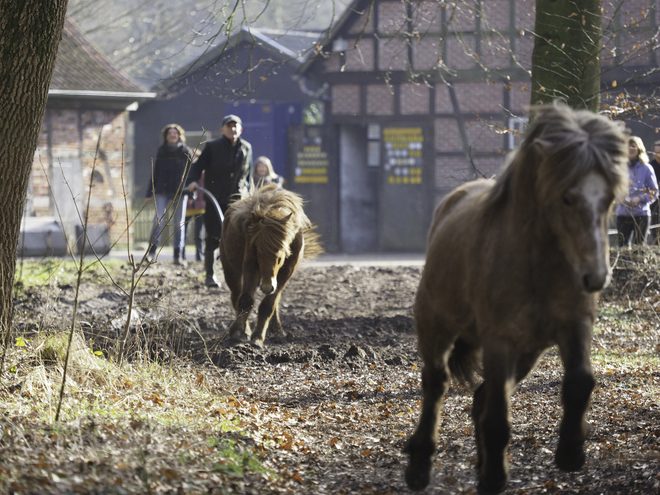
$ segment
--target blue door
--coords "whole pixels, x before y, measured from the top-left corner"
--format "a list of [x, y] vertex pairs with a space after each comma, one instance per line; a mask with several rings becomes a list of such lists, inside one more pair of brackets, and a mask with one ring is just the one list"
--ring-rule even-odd
[[271, 161], [276, 174], [286, 178], [288, 141], [287, 130], [289, 125], [300, 125], [302, 104], [298, 102], [236, 102], [226, 105], [226, 114], [232, 113], [240, 117], [243, 122], [243, 137], [252, 145], [254, 159], [260, 156], [267, 156]]

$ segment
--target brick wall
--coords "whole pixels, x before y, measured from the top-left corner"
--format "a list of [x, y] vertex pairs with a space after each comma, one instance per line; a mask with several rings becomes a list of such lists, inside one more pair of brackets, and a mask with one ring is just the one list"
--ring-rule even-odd
[[480, 59], [482, 64], [489, 69], [505, 69], [509, 67], [511, 58], [509, 40], [508, 38], [498, 34], [487, 35], [483, 35], [481, 42], [481, 52]]
[[428, 35], [420, 39], [413, 41], [413, 70], [428, 70], [437, 67], [440, 56], [440, 41], [436, 36]]
[[355, 16], [355, 20], [348, 30], [349, 34], [355, 35], [360, 34], [369, 34], [374, 32], [374, 17], [373, 13], [369, 13], [367, 10], [360, 15]]
[[379, 53], [378, 68], [383, 71], [390, 70], [406, 70], [408, 66], [408, 46], [404, 38], [386, 38], [379, 40]]
[[446, 5], [446, 17], [448, 24], [449, 31], [474, 31], [476, 28], [476, 13], [475, 9], [476, 4], [475, 0], [465, 0], [458, 2], [452, 2]]
[[428, 114], [430, 110], [429, 100], [430, 100], [429, 90], [427, 86], [422, 84], [401, 84], [400, 91], [401, 102], [400, 100], [401, 113], [405, 115], [416, 114]]
[[378, 31], [382, 33], [395, 33], [405, 30], [407, 26], [407, 18], [406, 5], [404, 2], [396, 1], [378, 3]]
[[491, 120], [486, 121], [481, 119], [479, 120], [470, 120], [465, 122], [465, 125], [469, 147], [474, 152], [484, 152], [501, 154], [504, 146], [504, 138], [502, 133], [506, 127], [501, 121]]
[[382, 84], [384, 85], [367, 85], [367, 113], [370, 115], [393, 115], [394, 111], [394, 97], [392, 87]]
[[616, 37], [620, 40], [620, 44], [617, 50], [617, 54], [622, 58], [618, 62], [625, 62], [627, 66], [632, 66], [647, 65], [651, 63], [653, 59], [652, 46], [647, 32], [625, 32]]
[[535, 23], [535, 0], [515, 0], [515, 14], [516, 30], [534, 31]]
[[500, 31], [504, 31], [509, 29], [510, 21], [510, 4], [509, 0], [487, 0], [482, 2], [482, 9], [483, 13], [482, 20], [482, 29], [488, 29]]
[[508, 85], [505, 89], [509, 91], [510, 110], [515, 114], [520, 115], [527, 114], [526, 110], [529, 105], [531, 100], [531, 81], [517, 81]]
[[499, 174], [505, 161], [506, 155], [503, 153], [494, 157], [475, 157], [472, 159], [476, 171], [477, 177], [492, 178]]
[[463, 145], [457, 119], [452, 118], [445, 119], [435, 119], [435, 149], [439, 152], [463, 152]]
[[28, 208], [26, 214], [30, 216], [50, 216], [51, 212], [50, 189], [46, 178], [49, 168], [48, 131], [45, 120], [41, 125], [37, 148], [34, 155], [31, 175], [29, 185], [28, 199], [32, 199], [28, 204]]
[[328, 58], [323, 61], [324, 71], [332, 73], [340, 71], [341, 67], [341, 58], [339, 53], [333, 52]]
[[444, 84], [436, 84], [435, 89], [435, 113], [453, 113], [454, 111], [452, 103], [450, 97], [448, 87]]
[[454, 37], [448, 37], [446, 41], [446, 65], [452, 69], [463, 70], [473, 69], [476, 66], [474, 56], [475, 56], [476, 44], [475, 37], [470, 35], [461, 35]]
[[435, 176], [435, 186], [438, 191], [445, 194], [469, 180], [473, 179], [473, 174], [466, 159], [462, 157], [439, 157], [436, 159]]
[[515, 59], [517, 63], [521, 66], [526, 69], [531, 68], [531, 64], [533, 48], [534, 44], [534, 39], [532, 35], [528, 33], [523, 35], [519, 35], [516, 39], [515, 54]]
[[345, 53], [345, 62], [346, 70], [351, 71], [372, 71], [375, 69], [374, 56], [374, 40], [370, 38], [361, 38], [355, 49], [355, 40], [349, 40], [349, 48]]
[[[130, 176], [122, 151], [126, 149], [126, 114], [122, 112], [111, 112], [68, 110], [48, 110], [41, 128], [38, 146], [33, 165], [30, 182], [32, 197], [32, 209], [28, 214], [59, 217], [51, 193], [51, 187], [60, 194], [57, 206], [61, 211], [72, 208], [74, 196], [80, 212], [84, 216], [89, 201], [89, 225], [102, 224], [110, 227], [110, 240], [126, 242], [126, 203], [130, 207], [130, 200], [124, 202], [124, 190], [128, 194], [130, 186], [126, 177]], [[104, 159], [96, 153], [98, 138], [102, 129], [101, 148]], [[94, 178], [91, 195], [88, 190], [92, 176]], [[50, 125], [50, 150], [48, 131]], [[126, 168], [122, 178], [122, 167]], [[64, 171], [66, 183], [62, 177]]]
[[339, 115], [356, 115], [360, 113], [360, 87], [356, 84], [349, 84], [345, 85], [332, 85], [332, 113]]
[[439, 33], [441, 29], [441, 21], [442, 19], [441, 10], [438, 6], [438, 2], [428, 1], [423, 1], [419, 2], [415, 2], [411, 5], [413, 6], [412, 20], [413, 27], [416, 33], [422, 35], [430, 32], [435, 33]]
[[498, 113], [503, 111], [503, 88], [501, 83], [495, 84], [491, 82], [462, 82], [454, 85], [459, 106], [461, 112], [478, 114], [485, 113]]
[[[90, 223], [111, 225], [111, 239], [115, 240], [125, 235], [126, 225], [126, 219], [123, 193], [128, 191], [127, 177], [130, 171], [126, 169], [122, 172], [125, 162], [126, 138], [126, 114], [96, 111], [90, 111], [81, 113], [81, 119], [83, 123], [83, 175], [85, 188], [88, 187], [93, 169], [95, 178], [90, 201]], [[95, 157], [95, 151], [101, 128], [101, 149], [103, 153], [102, 157]]]
[[649, 4], [649, 0], [625, 0], [620, 7], [620, 24], [625, 27], [630, 26], [651, 27], [651, 20], [653, 12]]

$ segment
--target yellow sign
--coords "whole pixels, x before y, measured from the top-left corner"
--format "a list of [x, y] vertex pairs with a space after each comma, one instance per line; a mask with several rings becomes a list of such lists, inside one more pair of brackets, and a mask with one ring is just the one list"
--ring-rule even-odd
[[422, 160], [423, 144], [424, 140], [421, 127], [405, 127], [403, 128], [387, 128], [383, 129], [383, 141], [385, 149], [383, 167], [386, 174], [386, 179], [388, 184], [400, 184], [404, 185], [413, 184], [422, 184], [423, 158]]
[[304, 146], [303, 150], [297, 153], [297, 160], [294, 179], [294, 183], [328, 183], [328, 171], [329, 161], [326, 152], [322, 150], [321, 146], [315, 145], [310, 146]]

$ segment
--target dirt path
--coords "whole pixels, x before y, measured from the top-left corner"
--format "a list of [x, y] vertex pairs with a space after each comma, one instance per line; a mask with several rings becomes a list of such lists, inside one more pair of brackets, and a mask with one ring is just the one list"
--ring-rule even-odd
[[[222, 345], [233, 317], [226, 288], [209, 291], [200, 284], [201, 263], [178, 270], [165, 261], [152, 267], [140, 290], [141, 313], [134, 326], [135, 335], [159, 334], [149, 351], [160, 360], [186, 355], [196, 361], [226, 398], [226, 411], [244, 431], [238, 443], [261, 453], [266, 465], [291, 481], [276, 487], [257, 477], [242, 480], [239, 491], [258, 493], [288, 492], [318, 494], [359, 493], [408, 493], [402, 474], [408, 459], [402, 454], [402, 447], [413, 430], [420, 411], [419, 366], [411, 309], [422, 266], [303, 266], [285, 291], [281, 311], [286, 337], [267, 340], [263, 350], [244, 345], [227, 348]], [[660, 487], [660, 412], [657, 395], [660, 371], [653, 366], [637, 371], [638, 390], [655, 390], [655, 394], [630, 391], [629, 371], [595, 363], [598, 382], [589, 419], [592, 428], [585, 469], [573, 474], [560, 473], [553, 465], [560, 411], [560, 365], [554, 350], [546, 355], [512, 398], [511, 482], [508, 493], [659, 493]], [[452, 385], [444, 405], [432, 484], [425, 493], [475, 493], [475, 449], [469, 413], [472, 399], [467, 391]], [[79, 318], [86, 329], [108, 328], [107, 332], [95, 334], [97, 344], [112, 343], [121, 327], [127, 300], [109, 287], [87, 287]], [[594, 347], [604, 350], [619, 348], [627, 337], [616, 325], [600, 322], [606, 330], [599, 333]], [[635, 339], [636, 353], [655, 353], [656, 336]], [[71, 306], [72, 289], [64, 287], [59, 299], [59, 312], [63, 317]]]

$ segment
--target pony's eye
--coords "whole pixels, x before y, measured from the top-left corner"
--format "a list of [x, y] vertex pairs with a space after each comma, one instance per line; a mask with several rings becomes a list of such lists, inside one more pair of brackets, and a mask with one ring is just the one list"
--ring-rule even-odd
[[563, 196], [562, 197], [562, 202], [565, 206], [569, 207], [573, 206], [573, 203], [571, 199], [566, 195], [565, 195]]

